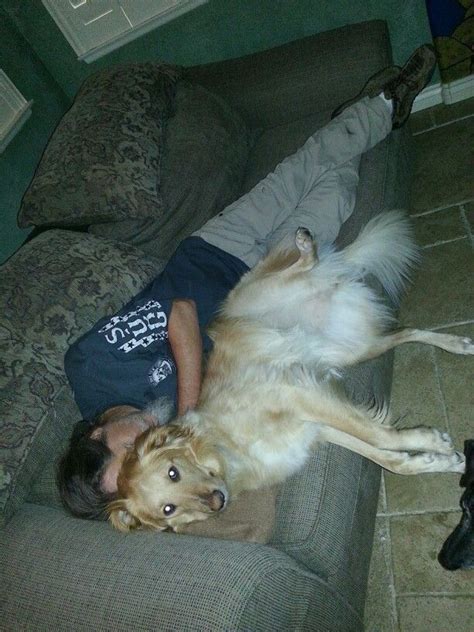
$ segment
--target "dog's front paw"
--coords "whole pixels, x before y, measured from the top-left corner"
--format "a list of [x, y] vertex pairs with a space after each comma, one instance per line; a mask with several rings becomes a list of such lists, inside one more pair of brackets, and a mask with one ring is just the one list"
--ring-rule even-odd
[[459, 342], [460, 349], [459, 353], [461, 354], [470, 355], [474, 355], [474, 342], [471, 338], [465, 337], [460, 337]]
[[411, 458], [423, 463], [417, 473], [430, 472], [450, 472], [463, 473], [465, 470], [465, 459], [463, 454], [456, 451], [449, 455], [436, 453], [422, 453]]
[[464, 337], [456, 335], [448, 334], [439, 334], [439, 339], [443, 344], [440, 345], [441, 347], [450, 352], [462, 355], [474, 355], [474, 341], [468, 337]]
[[414, 446], [413, 449], [421, 448], [425, 452], [431, 452], [441, 454], [452, 455], [454, 451], [453, 444], [451, 438], [447, 432], [443, 432], [435, 428], [425, 427], [421, 426], [412, 430], [418, 435], [420, 442], [419, 446]]
[[437, 451], [441, 453], [447, 454], [451, 454], [454, 452], [454, 448], [452, 440], [450, 436], [447, 432], [442, 432], [436, 429], [433, 429], [434, 437], [435, 437], [434, 441], [437, 447]]
[[453, 461], [454, 468], [455, 469], [451, 470], [462, 474], [465, 473], [466, 467], [466, 463], [465, 456], [462, 452], [456, 451], [452, 457]]

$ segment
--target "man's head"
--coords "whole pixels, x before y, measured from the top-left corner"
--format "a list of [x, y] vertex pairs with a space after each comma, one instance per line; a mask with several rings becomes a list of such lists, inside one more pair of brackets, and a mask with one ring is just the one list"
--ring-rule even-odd
[[75, 516], [93, 519], [107, 519], [106, 507], [117, 495], [117, 477], [124, 457], [133, 446], [136, 438], [152, 426], [163, 424], [169, 420], [170, 410], [166, 403], [159, 402], [143, 410], [130, 406], [114, 406], [90, 421], [80, 421], [75, 425], [70, 441], [68, 449], [58, 464], [57, 479], [60, 495], [65, 506]]

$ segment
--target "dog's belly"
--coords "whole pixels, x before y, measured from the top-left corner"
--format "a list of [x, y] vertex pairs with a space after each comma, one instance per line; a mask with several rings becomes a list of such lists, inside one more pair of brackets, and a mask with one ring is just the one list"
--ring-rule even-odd
[[253, 489], [281, 482], [302, 468], [312, 451], [317, 440], [318, 432], [318, 425], [312, 422], [295, 421], [295, 423], [288, 425], [283, 430], [279, 425], [263, 424], [255, 433], [252, 441], [241, 441], [242, 437], [233, 436], [240, 448], [234, 456], [232, 469], [239, 488]]
[[299, 424], [300, 427], [297, 432], [291, 433], [285, 433], [277, 437], [269, 437], [256, 442], [250, 448], [250, 456], [262, 464], [269, 475], [283, 479], [297, 471], [303, 466], [312, 450], [318, 434], [318, 428], [316, 424], [309, 422]]

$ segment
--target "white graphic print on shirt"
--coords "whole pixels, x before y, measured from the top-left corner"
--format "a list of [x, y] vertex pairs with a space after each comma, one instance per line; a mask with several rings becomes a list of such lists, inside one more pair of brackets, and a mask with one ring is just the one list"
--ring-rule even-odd
[[161, 311], [162, 306], [158, 301], [150, 300], [142, 306], [123, 315], [113, 317], [97, 332], [104, 335], [105, 340], [110, 344], [115, 346], [120, 350], [127, 353], [140, 346], [144, 348], [148, 347], [152, 342], [164, 340], [168, 338], [167, 324], [167, 317], [165, 312]]
[[162, 381], [172, 374], [175, 369], [175, 366], [171, 359], [172, 358], [167, 358], [159, 357], [155, 362], [151, 368], [148, 373], [148, 378], [150, 383], [156, 386]]

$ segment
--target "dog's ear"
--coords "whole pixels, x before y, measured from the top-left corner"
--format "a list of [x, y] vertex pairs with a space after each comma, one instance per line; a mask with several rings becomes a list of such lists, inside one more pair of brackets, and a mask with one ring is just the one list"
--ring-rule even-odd
[[166, 447], [181, 439], [186, 439], [191, 435], [191, 430], [170, 424], [163, 427], [151, 428], [138, 437], [135, 444], [135, 448], [139, 458], [141, 458], [151, 451], [164, 447]]
[[113, 526], [120, 531], [124, 532], [128, 532], [141, 526], [140, 520], [131, 514], [126, 507], [126, 499], [119, 499], [110, 503], [107, 509], [109, 515], [109, 519]]
[[188, 444], [187, 449], [198, 465], [205, 468], [215, 476], [221, 476], [223, 472], [223, 465], [219, 456], [215, 449], [199, 438], [193, 437]]
[[164, 446], [169, 434], [169, 430], [168, 425], [164, 427], [152, 427], [138, 437], [135, 443], [135, 448], [137, 453], [140, 458], [144, 456], [151, 451]]

